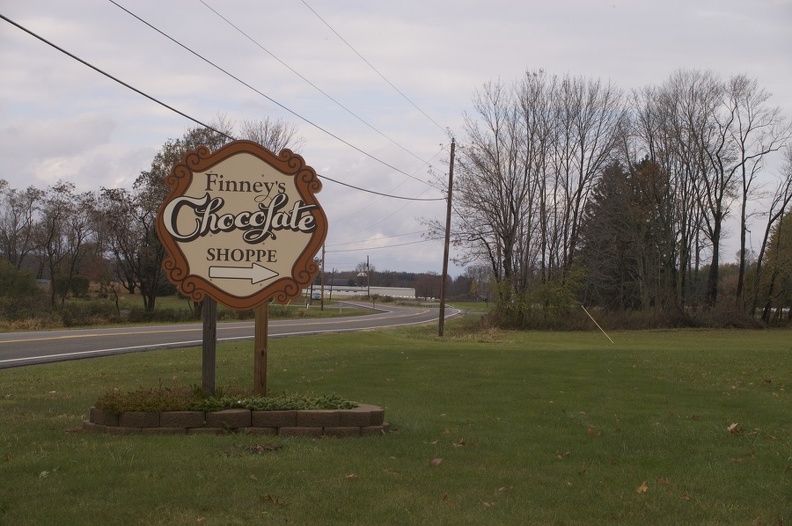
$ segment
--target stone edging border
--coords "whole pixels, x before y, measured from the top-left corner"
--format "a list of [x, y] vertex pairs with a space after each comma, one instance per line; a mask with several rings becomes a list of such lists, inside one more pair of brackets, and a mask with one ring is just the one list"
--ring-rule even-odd
[[126, 412], [121, 414], [107, 413], [95, 407], [90, 407], [89, 420], [83, 422], [84, 431], [119, 435], [142, 434], [166, 435], [177, 434], [221, 434], [229, 432], [241, 432], [250, 434], [288, 436], [332, 437], [367, 436], [386, 434], [390, 426], [384, 419], [384, 410], [376, 405], [360, 404], [357, 408], [345, 410], [309, 410], [257, 411], [246, 409], [231, 409], [215, 411]]

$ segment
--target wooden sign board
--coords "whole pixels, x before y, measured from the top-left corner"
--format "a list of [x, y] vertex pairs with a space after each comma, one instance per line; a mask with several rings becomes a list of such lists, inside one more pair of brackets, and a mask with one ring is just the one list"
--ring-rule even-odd
[[300, 296], [303, 289], [311, 284], [320, 269], [314, 260], [327, 235], [327, 219], [314, 194], [322, 189], [315, 170], [306, 165], [302, 157], [285, 149], [278, 156], [252, 141], [234, 141], [213, 153], [204, 147], [188, 152], [180, 163], [174, 166], [165, 183], [172, 190], [160, 207], [157, 220], [157, 232], [168, 254], [163, 264], [168, 279], [177, 286], [180, 293], [198, 302], [208, 296], [235, 310], [251, 309], [270, 300], [285, 303]]

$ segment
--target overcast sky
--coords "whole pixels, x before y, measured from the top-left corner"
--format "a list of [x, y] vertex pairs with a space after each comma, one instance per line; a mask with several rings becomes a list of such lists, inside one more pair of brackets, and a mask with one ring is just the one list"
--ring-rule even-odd
[[[377, 192], [419, 199], [442, 198], [442, 192], [429, 183], [447, 172], [450, 134], [463, 142], [462, 123], [475, 91], [488, 81], [515, 82], [526, 70], [543, 69], [552, 74], [577, 75], [611, 81], [626, 91], [664, 82], [677, 68], [711, 70], [723, 76], [745, 73], [774, 95], [770, 102], [792, 117], [792, 1], [786, 0], [511, 0], [403, 0], [386, 2], [371, 0], [239, 0], [115, 0], [121, 5], [239, 79], [235, 80], [106, 0], [0, 0], [0, 13], [69, 52], [197, 120], [208, 123], [221, 114], [232, 120], [283, 119], [295, 124], [304, 140], [300, 153], [319, 174]], [[0, 176], [17, 189], [32, 185], [43, 189], [59, 180], [71, 181], [82, 191], [119, 186], [129, 187], [167, 139], [178, 138], [195, 123], [116, 83], [0, 19]], [[349, 270], [368, 256], [377, 270], [442, 271], [442, 242], [422, 240], [420, 218], [444, 218], [444, 201], [412, 201], [380, 197], [326, 181], [318, 198], [328, 216], [327, 269]], [[452, 276], [462, 272], [452, 265]]]

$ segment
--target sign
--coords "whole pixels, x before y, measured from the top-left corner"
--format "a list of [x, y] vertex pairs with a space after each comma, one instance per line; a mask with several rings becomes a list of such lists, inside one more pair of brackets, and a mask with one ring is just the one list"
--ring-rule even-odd
[[278, 156], [252, 141], [233, 141], [212, 154], [205, 146], [186, 153], [181, 162], [174, 166], [165, 183], [171, 190], [158, 212], [157, 232], [168, 254], [162, 265], [168, 278], [181, 293], [197, 302], [208, 296], [233, 309], [240, 310], [250, 309], [263, 304], [271, 298], [282, 304], [300, 296], [303, 289], [312, 283], [319, 269], [314, 259], [324, 242], [327, 232], [327, 219], [314, 194], [321, 190], [321, 184], [314, 170], [298, 155], [285, 148]]

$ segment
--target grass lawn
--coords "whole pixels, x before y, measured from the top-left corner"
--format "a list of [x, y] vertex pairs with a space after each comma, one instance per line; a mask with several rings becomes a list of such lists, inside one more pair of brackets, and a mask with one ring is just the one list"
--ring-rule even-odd
[[[251, 524], [358, 525], [695, 524], [792, 525], [792, 331], [655, 331], [610, 333], [615, 345], [597, 333], [473, 332], [465, 319], [446, 323], [446, 339], [437, 339], [435, 326], [396, 330], [271, 340], [269, 355], [269, 390], [329, 394], [383, 406], [395, 431], [385, 436], [346, 439], [294, 439], [240, 435], [208, 436], [114, 436], [82, 433], [80, 427], [90, 406], [102, 390], [166, 384], [200, 384], [200, 348], [173, 350], [0, 370], [0, 525], [76, 524], [215, 525]], [[252, 386], [251, 343], [218, 345], [217, 385]]]

